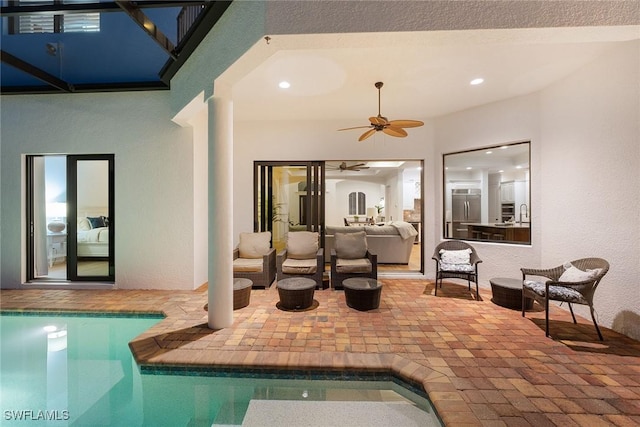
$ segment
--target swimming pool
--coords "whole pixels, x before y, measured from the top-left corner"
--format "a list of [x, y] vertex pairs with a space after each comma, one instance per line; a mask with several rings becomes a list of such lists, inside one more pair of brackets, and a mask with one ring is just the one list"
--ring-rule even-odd
[[334, 425], [333, 420], [341, 420], [340, 425], [384, 425], [404, 419], [403, 425], [441, 425], [428, 399], [405, 388], [396, 381], [350, 381], [285, 379], [253, 372], [212, 372], [204, 370], [140, 370], [131, 356], [127, 343], [158, 321], [158, 316], [119, 317], [111, 315], [38, 315], [3, 312], [0, 316], [0, 424], [10, 426], [153, 426], [270, 425], [281, 425], [278, 417], [304, 417], [306, 425]]

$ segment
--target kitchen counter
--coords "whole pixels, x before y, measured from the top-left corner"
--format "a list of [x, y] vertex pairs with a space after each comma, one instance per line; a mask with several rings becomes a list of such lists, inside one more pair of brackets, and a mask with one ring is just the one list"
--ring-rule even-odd
[[468, 235], [472, 238], [480, 240], [501, 241], [524, 243], [530, 243], [530, 223], [462, 223], [466, 225], [468, 230]]

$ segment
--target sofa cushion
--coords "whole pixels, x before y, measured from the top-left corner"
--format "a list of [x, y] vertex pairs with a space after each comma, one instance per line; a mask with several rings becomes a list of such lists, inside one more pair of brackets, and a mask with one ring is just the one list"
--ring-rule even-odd
[[291, 274], [295, 275], [299, 274], [302, 275], [315, 274], [317, 270], [317, 266], [316, 257], [309, 259], [297, 259], [287, 258], [282, 264], [282, 272], [286, 274]]
[[352, 259], [337, 258], [336, 263], [336, 271], [339, 273], [369, 273], [372, 271], [372, 267], [371, 263], [368, 258]]
[[318, 232], [302, 231], [297, 232], [289, 232], [287, 238], [287, 258], [300, 259], [300, 260], [305, 259], [315, 258], [316, 255], [319, 248]]
[[350, 226], [333, 226], [327, 225], [325, 228], [325, 234], [328, 235], [334, 235], [337, 233], [355, 233], [363, 231], [366, 227]]
[[440, 270], [450, 272], [458, 272], [471, 273], [475, 272], [475, 268], [473, 265], [469, 264], [454, 264], [442, 263], [441, 261], [440, 266]]
[[366, 226], [364, 227], [366, 235], [399, 235], [398, 230], [394, 226], [390, 225], [385, 225], [381, 226]]
[[336, 233], [334, 237], [335, 241], [334, 246], [335, 251], [338, 258], [349, 259], [357, 259], [366, 257], [367, 247], [367, 243], [365, 231], [360, 231], [355, 233]]
[[263, 272], [263, 262], [262, 258], [238, 258], [233, 261], [233, 272]]
[[[550, 285], [549, 288], [549, 299], [558, 300], [588, 305], [588, 303], [578, 291], [569, 287]], [[546, 287], [544, 283], [528, 280], [523, 283], [524, 288], [529, 289], [541, 297], [545, 297]]]
[[239, 258], [251, 258], [249, 259], [261, 258], [269, 252], [270, 248], [271, 232], [246, 233], [240, 233], [239, 244]]

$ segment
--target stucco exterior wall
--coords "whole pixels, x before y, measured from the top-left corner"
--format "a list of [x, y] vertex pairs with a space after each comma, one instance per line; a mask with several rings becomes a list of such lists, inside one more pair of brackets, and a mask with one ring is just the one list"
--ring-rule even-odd
[[[572, 75], [542, 91], [540, 98], [541, 126], [541, 184], [540, 189], [543, 205], [541, 219], [543, 234], [541, 242], [541, 260], [545, 265], [554, 266], [571, 259], [593, 256], [608, 259], [610, 270], [596, 292], [595, 303], [598, 319], [603, 324], [635, 338], [640, 338], [640, 186], [640, 54], [640, 42], [634, 41], [610, 51]], [[588, 311], [580, 310], [581, 315], [589, 316]]]
[[24, 190], [21, 185], [24, 175], [23, 154], [82, 154], [115, 153], [115, 204], [117, 223], [115, 255], [117, 288], [193, 289], [193, 203], [192, 135], [190, 129], [181, 128], [170, 121], [168, 92], [132, 92], [96, 94], [3, 96], [1, 121], [2, 154], [1, 159], [2, 187], [2, 260], [1, 288], [20, 287], [25, 249], [23, 240], [24, 220], [23, 204]]
[[539, 109], [538, 94], [531, 94], [437, 118], [434, 125], [435, 131], [434, 139], [438, 158], [433, 179], [437, 183], [435, 203], [437, 207], [434, 227], [438, 226], [438, 239], [442, 238], [443, 205], [442, 194], [442, 154], [504, 144], [512, 142], [531, 141], [531, 196], [530, 207], [532, 228], [531, 233], [532, 245], [508, 245], [476, 242], [474, 246], [483, 262], [479, 269], [481, 286], [489, 288], [489, 279], [493, 277], [521, 277], [519, 267], [535, 265], [540, 258], [542, 227], [539, 222], [541, 209], [539, 172], [540, 168]]

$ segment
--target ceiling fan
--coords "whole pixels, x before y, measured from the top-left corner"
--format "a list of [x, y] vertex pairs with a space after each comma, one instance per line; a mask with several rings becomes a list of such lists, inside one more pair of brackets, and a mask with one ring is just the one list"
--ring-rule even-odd
[[369, 169], [369, 167], [364, 165], [366, 165], [366, 163], [358, 163], [351, 165], [349, 165], [344, 161], [337, 165], [335, 165], [327, 166], [328, 169], [335, 170], [339, 170], [340, 172], [347, 171], [359, 171], [363, 169]]
[[413, 120], [393, 120], [389, 121], [386, 117], [382, 116], [380, 112], [380, 90], [383, 85], [383, 82], [376, 82], [375, 86], [378, 90], [378, 115], [374, 117], [369, 117], [370, 125], [368, 126], [362, 126], [339, 129], [339, 131], [356, 129], [369, 128], [369, 129], [359, 137], [358, 141], [362, 141], [368, 138], [376, 132], [381, 131], [388, 135], [396, 137], [406, 137], [407, 133], [403, 128], [419, 127], [424, 125], [423, 121]]

